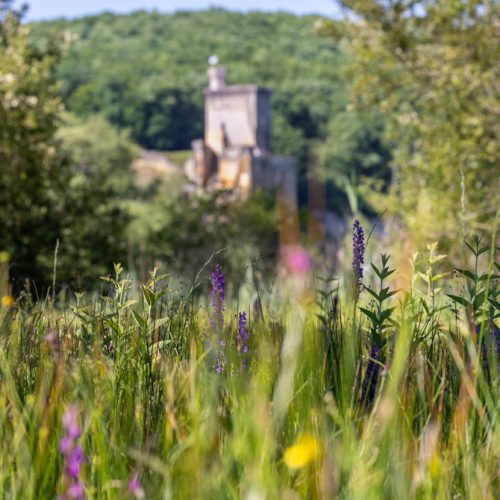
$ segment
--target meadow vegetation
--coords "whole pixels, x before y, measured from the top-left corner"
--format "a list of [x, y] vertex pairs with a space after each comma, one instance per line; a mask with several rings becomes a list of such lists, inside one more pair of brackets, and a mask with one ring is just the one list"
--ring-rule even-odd
[[452, 268], [432, 244], [427, 255], [413, 255], [407, 289], [393, 289], [399, 272], [391, 267], [391, 257], [382, 254], [370, 267], [363, 264], [364, 236], [356, 227], [352, 270], [345, 281], [316, 276], [309, 254], [299, 247], [289, 248], [272, 283], [256, 269], [249, 270], [248, 283], [228, 283], [223, 273], [223, 253], [210, 259], [188, 289], [177, 288], [174, 277], [153, 272], [143, 284], [129, 279], [119, 264], [112, 276], [103, 277], [100, 294], [69, 297], [48, 295], [40, 301], [25, 293], [15, 301], [2, 300], [0, 353], [2, 419], [0, 425], [0, 489], [9, 498], [128, 498], [448, 498], [495, 498], [499, 488], [500, 430], [498, 426], [500, 354], [498, 277], [500, 266], [494, 263], [495, 246], [476, 237], [466, 243], [475, 263], [471, 269]]
[[[343, 20], [261, 13], [238, 14], [219, 10], [169, 15], [140, 12], [125, 17], [109, 14], [25, 25], [12, 0], [0, 0], [0, 498], [243, 498], [248, 499], [497, 498], [500, 487], [500, 313], [498, 243], [498, 3], [472, 0], [392, 1], [342, 0], [348, 16]], [[186, 150], [191, 139], [202, 136], [202, 99], [207, 57], [215, 52], [229, 68], [229, 83], [253, 83], [273, 86], [273, 151], [297, 157], [302, 174], [298, 187], [300, 215], [286, 218], [280, 202], [259, 192], [242, 201], [227, 192], [190, 193], [180, 176], [146, 186], [135, 183], [130, 165], [140, 148]], [[329, 177], [327, 208], [353, 223], [333, 262], [307, 236], [307, 180], [313, 183]]]

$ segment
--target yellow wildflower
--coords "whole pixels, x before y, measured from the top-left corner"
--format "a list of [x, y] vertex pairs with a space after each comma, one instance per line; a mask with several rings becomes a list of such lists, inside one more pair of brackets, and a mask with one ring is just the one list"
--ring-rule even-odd
[[430, 462], [429, 467], [431, 478], [436, 481], [439, 477], [441, 472], [441, 461], [438, 453], [435, 453]]
[[2, 305], [5, 307], [12, 307], [14, 304], [14, 299], [13, 297], [9, 295], [6, 295], [2, 297]]
[[318, 459], [321, 452], [320, 446], [316, 439], [311, 434], [305, 434], [298, 439], [295, 444], [288, 448], [286, 450], [284, 454], [284, 461], [287, 466], [292, 469], [298, 469], [303, 467]]

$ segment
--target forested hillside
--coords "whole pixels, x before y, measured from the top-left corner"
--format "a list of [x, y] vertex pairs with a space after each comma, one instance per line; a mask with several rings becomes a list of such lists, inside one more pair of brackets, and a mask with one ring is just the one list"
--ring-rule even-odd
[[67, 49], [55, 75], [59, 82], [59, 92], [68, 110], [80, 116], [99, 112], [116, 127], [129, 129], [132, 140], [144, 148], [164, 150], [189, 149], [191, 140], [203, 136], [203, 89], [206, 85], [207, 58], [213, 53], [229, 68], [228, 83], [254, 83], [271, 87], [274, 91], [273, 102], [273, 149], [276, 154], [292, 155], [298, 158], [303, 169], [313, 156], [316, 164], [326, 168], [341, 187], [344, 174], [356, 176], [362, 174], [387, 176], [388, 153], [381, 142], [381, 119], [372, 113], [346, 113], [349, 96], [349, 86], [343, 74], [345, 55], [341, 44], [335, 44], [330, 37], [318, 37], [315, 28], [320, 18], [314, 16], [299, 17], [284, 13], [237, 13], [213, 9], [202, 12], [179, 12], [173, 15], [139, 12], [125, 16], [105, 14], [68, 21], [63, 20], [33, 24], [31, 37], [34, 43], [45, 50], [51, 44], [60, 45], [60, 39], [66, 40]]
[[[0, 0], [0, 164], [0, 225], [8, 229], [0, 236], [0, 248], [11, 256], [11, 273], [19, 289], [27, 278], [45, 284], [51, 282], [56, 253], [58, 277], [62, 282], [92, 283], [117, 261], [146, 269], [151, 259], [174, 264], [186, 272], [186, 258], [197, 273], [206, 255], [187, 256], [186, 248], [217, 251], [221, 242], [234, 238], [232, 220], [214, 217], [213, 228], [198, 215], [197, 201], [178, 200], [179, 184], [158, 185], [147, 192], [136, 191], [129, 166], [139, 147], [164, 151], [183, 150], [203, 134], [203, 100], [208, 56], [216, 53], [229, 70], [229, 83], [255, 83], [273, 88], [273, 153], [295, 156], [300, 165], [299, 196], [302, 208], [307, 207], [307, 177], [324, 173], [333, 181], [327, 190], [327, 208], [345, 214], [384, 214], [403, 226], [417, 247], [437, 240], [447, 252], [470, 230], [483, 234], [494, 222], [498, 205], [498, 46], [498, 5], [488, 3], [480, 10], [474, 1], [435, 0], [424, 13], [368, 0], [342, 1], [357, 21], [333, 21], [315, 16], [299, 17], [283, 13], [238, 13], [215, 9], [169, 15], [141, 12], [123, 16], [109, 14], [25, 25], [22, 13], [11, 10], [11, 0]], [[276, 220], [264, 203], [251, 203], [233, 211], [242, 219], [251, 214], [253, 233], [248, 235], [249, 255], [269, 254], [276, 235]], [[201, 213], [216, 212], [217, 200], [208, 200]], [[301, 210], [302, 227], [306, 229], [307, 211]], [[186, 229], [185, 237], [179, 236], [179, 226]]]

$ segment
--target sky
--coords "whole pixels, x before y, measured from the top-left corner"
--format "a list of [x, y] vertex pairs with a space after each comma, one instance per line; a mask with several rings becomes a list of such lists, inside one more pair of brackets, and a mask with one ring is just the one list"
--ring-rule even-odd
[[227, 9], [240, 11], [257, 10], [271, 11], [282, 10], [298, 14], [315, 13], [333, 17], [337, 16], [339, 12], [334, 0], [26, 0], [22, 1], [18, 0], [17, 4], [28, 3], [29, 7], [27, 21], [45, 20], [60, 17], [76, 17], [108, 11], [119, 13], [126, 13], [141, 9], [148, 10], [156, 10], [167, 13], [179, 10], [197, 10], [206, 9], [212, 6], [223, 7]]

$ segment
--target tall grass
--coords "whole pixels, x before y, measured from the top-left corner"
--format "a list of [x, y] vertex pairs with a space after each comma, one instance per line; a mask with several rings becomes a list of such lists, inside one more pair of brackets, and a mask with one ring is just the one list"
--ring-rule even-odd
[[[476, 238], [468, 243], [474, 259], [473, 268], [444, 272], [446, 260], [432, 245], [428, 256], [414, 255], [409, 289], [393, 290], [394, 273], [389, 256], [382, 256], [363, 279], [364, 285], [353, 295], [350, 286], [313, 277], [308, 266], [285, 268], [271, 290], [242, 287], [238, 300], [226, 300], [223, 331], [225, 366], [221, 374], [214, 369], [214, 345], [207, 294], [200, 294], [198, 277], [189, 293], [174, 288], [169, 277], [153, 273], [146, 284], [132, 283], [117, 265], [114, 276], [105, 279], [103, 293], [97, 296], [78, 295], [73, 304], [55, 303], [50, 293], [45, 300], [32, 301], [29, 295], [21, 296], [13, 306], [7, 300], [0, 312], [0, 485], [1, 498], [67, 498], [64, 459], [58, 448], [64, 432], [62, 418], [69, 405], [76, 405], [82, 434], [78, 439], [86, 458], [81, 475], [87, 498], [244, 498], [248, 499], [301, 498], [496, 498], [500, 489], [499, 365], [500, 361], [498, 267], [494, 260], [494, 248]], [[238, 351], [238, 312], [248, 313], [249, 352]]]

